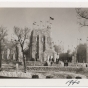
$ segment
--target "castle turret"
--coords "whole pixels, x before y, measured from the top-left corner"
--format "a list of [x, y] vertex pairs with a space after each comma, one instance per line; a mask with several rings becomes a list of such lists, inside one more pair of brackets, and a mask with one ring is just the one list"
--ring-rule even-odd
[[32, 32], [31, 38], [32, 36], [31, 41], [31, 54], [33, 59], [41, 61], [41, 62], [44, 61], [44, 53], [47, 49], [48, 50], [52, 49], [52, 44], [50, 32], [50, 28], [47, 28], [43, 29], [34, 29]]

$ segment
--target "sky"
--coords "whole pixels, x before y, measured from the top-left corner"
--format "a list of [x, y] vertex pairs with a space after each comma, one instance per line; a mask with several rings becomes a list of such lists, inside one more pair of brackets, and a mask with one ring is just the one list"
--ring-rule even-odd
[[[52, 39], [56, 44], [60, 44], [64, 46], [64, 48], [65, 52], [68, 48], [72, 50], [73, 50], [75, 46], [76, 47], [78, 43], [77, 38], [82, 38], [82, 43], [86, 42], [86, 38], [88, 34], [88, 30], [87, 30], [88, 28], [86, 27], [80, 28], [79, 24], [78, 23], [79, 20], [78, 19], [77, 14], [75, 10], [75, 8], [0, 8], [0, 25], [1, 25], [5, 27], [7, 27], [8, 33], [9, 35], [6, 37], [9, 39], [11, 39], [11, 36], [13, 36], [13, 27], [16, 26], [22, 28], [27, 27], [31, 29], [32, 31], [33, 27], [33, 22], [35, 22], [39, 25], [40, 25], [40, 21], [42, 21], [42, 25], [45, 25], [47, 20], [48, 22], [49, 20], [49, 18], [52, 17], [55, 19], [50, 22], [52, 23], [51, 30]], [[63, 41], [62, 42], [62, 43], [59, 42]]]

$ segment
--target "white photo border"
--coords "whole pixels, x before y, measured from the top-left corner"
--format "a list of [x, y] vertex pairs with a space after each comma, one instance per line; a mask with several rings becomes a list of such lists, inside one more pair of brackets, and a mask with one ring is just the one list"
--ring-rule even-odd
[[[9, 87], [13, 86], [14, 87], [29, 87], [27, 86], [34, 87], [41, 87], [39, 86], [44, 87], [49, 87], [47, 86], [51, 87], [55, 87], [62, 86], [60, 87], [64, 86], [62, 87], [67, 87], [69, 86], [65, 83], [70, 80], [68, 79], [0, 79], [0, 86], [7, 87], [7, 86]], [[83, 8], [87, 8], [88, 6], [88, 2], [0, 2], [0, 8], [78, 8], [82, 7]], [[88, 79], [79, 79], [80, 83], [80, 84], [71, 85], [73, 88], [73, 86], [75, 87], [79, 86], [77, 87], [87, 87], [88, 85]]]

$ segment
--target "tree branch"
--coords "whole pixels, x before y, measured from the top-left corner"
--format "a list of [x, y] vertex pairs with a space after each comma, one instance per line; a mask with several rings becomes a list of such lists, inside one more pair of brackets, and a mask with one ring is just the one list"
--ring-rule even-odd
[[0, 29], [0, 42], [3, 38], [4, 39], [5, 36], [7, 36], [7, 32], [6, 28], [1, 26]]
[[84, 10], [83, 12], [81, 9], [76, 9], [76, 11], [79, 17], [86, 19], [88, 19], [88, 12]]
[[30, 30], [26, 27], [24, 29], [16, 27], [14, 27], [14, 31], [15, 33], [18, 38], [18, 40], [22, 48], [24, 47], [25, 40], [28, 39], [28, 34]]

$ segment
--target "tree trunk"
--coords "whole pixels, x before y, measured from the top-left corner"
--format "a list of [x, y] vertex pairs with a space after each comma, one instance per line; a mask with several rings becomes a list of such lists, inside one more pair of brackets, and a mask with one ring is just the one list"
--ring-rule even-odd
[[18, 48], [16, 44], [16, 61], [18, 61]]
[[23, 57], [24, 69], [25, 74], [26, 72], [26, 60], [24, 56], [24, 52], [22, 48]]

